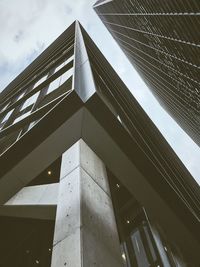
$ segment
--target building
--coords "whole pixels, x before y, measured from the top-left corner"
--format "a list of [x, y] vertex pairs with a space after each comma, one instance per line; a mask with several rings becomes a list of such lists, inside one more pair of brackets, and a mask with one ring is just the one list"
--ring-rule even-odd
[[155, 126], [131, 94], [80, 24], [76, 21], [13, 81], [1, 92], [0, 171], [0, 234], [1, 238], [0, 253], [0, 266], [50, 266], [54, 267], [61, 266], [102, 266], [107, 267], [116, 266], [136, 266], [140, 267], [151, 266], [198, 266], [200, 245], [199, 222], [200, 215], [199, 208], [200, 198], [199, 187]]
[[143, 0], [122, 0], [124, 1], [117, 0], [113, 1], [97, 1], [94, 8], [104, 24], [108, 29], [135, 68], [144, 80], [159, 102], [194, 141], [200, 146], [200, 61], [200, 42], [199, 33], [200, 18], [199, 14], [200, 10], [200, 2], [195, 0], [187, 1], [179, 0], [181, 1], [172, 0], [167, 2], [156, 0], [147, 1]]

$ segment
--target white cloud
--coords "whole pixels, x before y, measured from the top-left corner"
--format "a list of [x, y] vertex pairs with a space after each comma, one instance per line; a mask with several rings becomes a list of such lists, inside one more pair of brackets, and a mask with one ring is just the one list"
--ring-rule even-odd
[[4, 25], [0, 29], [1, 40], [0, 45], [0, 88], [2, 88], [7, 84], [18, 74], [43, 50], [52, 42], [76, 19], [80, 21], [91, 36], [102, 52], [127, 85], [131, 91], [143, 107], [187, 167], [200, 184], [200, 166], [198, 162], [200, 155], [200, 149], [183, 131], [160, 106], [137, 73], [131, 65], [93, 10], [92, 7], [95, 1], [89, 0], [18, 0], [12, 1], [0, 0], [0, 25]]

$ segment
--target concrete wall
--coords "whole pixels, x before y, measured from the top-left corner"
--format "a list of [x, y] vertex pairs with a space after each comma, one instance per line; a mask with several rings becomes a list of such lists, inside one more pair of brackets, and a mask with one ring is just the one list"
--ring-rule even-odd
[[118, 236], [113, 209], [107, 178], [106, 171], [104, 164], [84, 142], [80, 140], [64, 153], [62, 159], [57, 211], [55, 227], [55, 232], [53, 246], [52, 263], [52, 267], [62, 266], [79, 267], [86, 266], [107, 267], [116, 266], [114, 267], [122, 266], [121, 256]]

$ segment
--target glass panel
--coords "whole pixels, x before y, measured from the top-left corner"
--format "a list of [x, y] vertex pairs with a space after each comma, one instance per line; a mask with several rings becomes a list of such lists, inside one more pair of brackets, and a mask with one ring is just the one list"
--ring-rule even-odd
[[24, 96], [25, 92], [21, 93], [21, 94], [17, 96], [16, 101], [20, 99]]
[[147, 226], [144, 226], [144, 229], [146, 236], [149, 247], [153, 260], [154, 261], [158, 260], [157, 259], [157, 257], [155, 251], [153, 247], [153, 245], [150, 238], [149, 232]]
[[27, 130], [27, 131], [31, 129], [37, 122], [38, 121], [34, 121], [32, 122], [31, 122]]
[[69, 62], [73, 60], [74, 56], [73, 54], [72, 56], [67, 59], [66, 58], [65, 65], [69, 63]]
[[120, 246], [122, 254], [122, 258], [123, 264], [124, 267], [131, 267], [130, 260], [128, 254], [126, 243], [125, 242], [120, 245]]
[[22, 108], [23, 109], [31, 105], [36, 102], [37, 99], [40, 92], [38, 92], [36, 93], [26, 100], [23, 105]]
[[58, 88], [60, 84], [61, 77], [59, 75], [59, 77], [51, 82], [47, 91], [47, 95], [48, 94]]
[[14, 109], [13, 109], [7, 113], [1, 122], [2, 123], [8, 120]]
[[67, 71], [60, 76], [58, 78], [51, 82], [47, 91], [47, 95], [48, 94], [53, 91], [57, 89], [60, 86], [72, 76], [73, 72], [73, 68], [71, 68], [71, 69]]
[[61, 79], [60, 86], [72, 76], [73, 72], [73, 68], [70, 69], [64, 73], [62, 74]]
[[71, 61], [73, 60], [74, 55], [73, 55], [58, 65], [55, 69], [54, 73], [55, 73], [62, 68]]
[[54, 73], [55, 73], [60, 70], [60, 69], [64, 67], [65, 63], [66, 62], [63, 62], [59, 64], [55, 69]]
[[13, 124], [16, 123], [21, 120], [27, 117], [31, 112], [32, 111], [29, 111], [25, 113], [18, 117], [14, 120]]
[[48, 75], [47, 73], [45, 76], [44, 76], [36, 82], [33, 88], [37, 87], [38, 86], [45, 81]]
[[138, 267], [149, 267], [150, 265], [149, 261], [148, 260], [142, 240], [139, 230], [137, 230], [132, 234], [131, 238], [135, 253], [138, 265]]
[[3, 111], [8, 107], [9, 103], [5, 105], [1, 110], [1, 113]]

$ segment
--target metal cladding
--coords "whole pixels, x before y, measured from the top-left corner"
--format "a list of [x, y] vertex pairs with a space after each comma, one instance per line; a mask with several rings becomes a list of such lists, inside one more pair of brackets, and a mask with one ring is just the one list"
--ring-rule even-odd
[[196, 143], [200, 146], [200, 46], [200, 37], [199, 33], [200, 17], [200, 1], [193, 0], [189, 1], [179, 1], [173, 0], [169, 1], [149, 0], [151, 1], [139, 0], [117, 0], [113, 1], [98, 1], [94, 6], [94, 8], [103, 22], [146, 83], [161, 104]]

